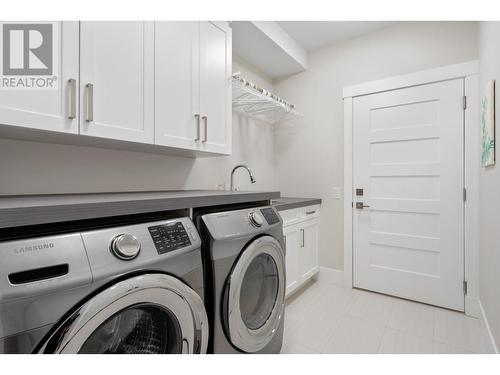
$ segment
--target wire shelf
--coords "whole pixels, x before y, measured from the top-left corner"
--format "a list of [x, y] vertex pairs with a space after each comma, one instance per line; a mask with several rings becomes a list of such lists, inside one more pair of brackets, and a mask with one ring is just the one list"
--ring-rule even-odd
[[273, 124], [280, 121], [289, 120], [303, 115], [295, 110], [295, 106], [282, 98], [266, 90], [243, 78], [238, 74], [234, 74], [232, 78], [232, 104], [233, 110], [251, 117], [257, 118], [268, 123]]

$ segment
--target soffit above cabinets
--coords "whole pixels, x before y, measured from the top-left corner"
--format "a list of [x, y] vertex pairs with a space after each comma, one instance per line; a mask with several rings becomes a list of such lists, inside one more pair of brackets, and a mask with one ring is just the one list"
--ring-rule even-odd
[[347, 41], [368, 33], [374, 32], [397, 23], [392, 21], [285, 21], [232, 21], [233, 35], [233, 50], [234, 54], [252, 65], [272, 79], [278, 79], [307, 70], [308, 53], [324, 47]]
[[232, 21], [233, 37], [233, 53], [254, 66], [273, 79], [284, 77], [293, 74], [298, 73], [307, 69], [307, 51], [300, 45], [286, 32], [275, 22], [271, 21]]

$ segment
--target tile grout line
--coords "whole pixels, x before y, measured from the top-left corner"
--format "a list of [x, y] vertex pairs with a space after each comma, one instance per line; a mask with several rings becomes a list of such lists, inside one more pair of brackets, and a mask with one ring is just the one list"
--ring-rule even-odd
[[436, 328], [437, 322], [436, 309], [434, 309], [433, 312], [433, 348], [433, 354], [437, 354], [435, 353], [436, 351], [435, 347], [436, 341]]
[[391, 303], [390, 311], [386, 319], [383, 332], [378, 344], [377, 350], [377, 354], [380, 354], [381, 346], [384, 338], [387, 332], [389, 321], [393, 313], [395, 303], [397, 302], [393, 301]]

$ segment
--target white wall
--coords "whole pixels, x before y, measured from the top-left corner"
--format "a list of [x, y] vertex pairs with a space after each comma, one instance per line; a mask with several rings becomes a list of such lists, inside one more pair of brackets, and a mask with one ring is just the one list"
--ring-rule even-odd
[[275, 127], [275, 169], [277, 186], [284, 196], [304, 196], [319, 197], [323, 199], [320, 235], [320, 262], [322, 266], [343, 269], [343, 212], [342, 201], [332, 199], [333, 186], [343, 187], [343, 113], [342, 88], [348, 85], [470, 60], [477, 59], [477, 22], [410, 22], [397, 24], [344, 43], [321, 49], [309, 55], [308, 70], [275, 83], [276, 92], [296, 105], [299, 111], [303, 112], [304, 117]]
[[[274, 190], [273, 151], [273, 132], [270, 125], [233, 114], [233, 152], [231, 156], [192, 159], [172, 157], [163, 155], [94, 148], [0, 139], [0, 195], [17, 194], [34, 194], [117, 191], [159, 190], [182, 189], [214, 189], [223, 182], [229, 189], [229, 175], [233, 166], [240, 162], [247, 164], [252, 168], [257, 182], [251, 185], [245, 171], [237, 171], [237, 186], [242, 190]], [[242, 72], [246, 77], [267, 88], [272, 89], [271, 80], [252, 68], [235, 61], [232, 70]]]
[[[480, 193], [480, 216], [479, 220], [480, 236], [479, 266], [480, 288], [480, 299], [486, 314], [493, 335], [498, 346], [500, 342], [500, 235], [498, 220], [500, 209], [500, 170], [498, 164], [500, 160], [500, 153], [497, 146], [496, 155], [497, 165], [480, 169], [480, 179], [479, 183]], [[481, 22], [479, 28], [480, 90], [481, 97], [486, 83], [490, 79], [496, 79], [496, 98], [495, 105], [497, 113], [500, 109], [500, 22]], [[496, 126], [496, 138], [500, 140], [499, 125], [498, 127], [499, 117], [497, 114]]]

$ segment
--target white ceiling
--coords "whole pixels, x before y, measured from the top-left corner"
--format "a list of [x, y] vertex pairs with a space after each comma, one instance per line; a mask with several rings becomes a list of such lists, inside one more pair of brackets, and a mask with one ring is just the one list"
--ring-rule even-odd
[[333, 44], [348, 40], [369, 32], [386, 27], [395, 22], [369, 21], [277, 21], [278, 25], [283, 29], [298, 43], [307, 51], [311, 51]]

